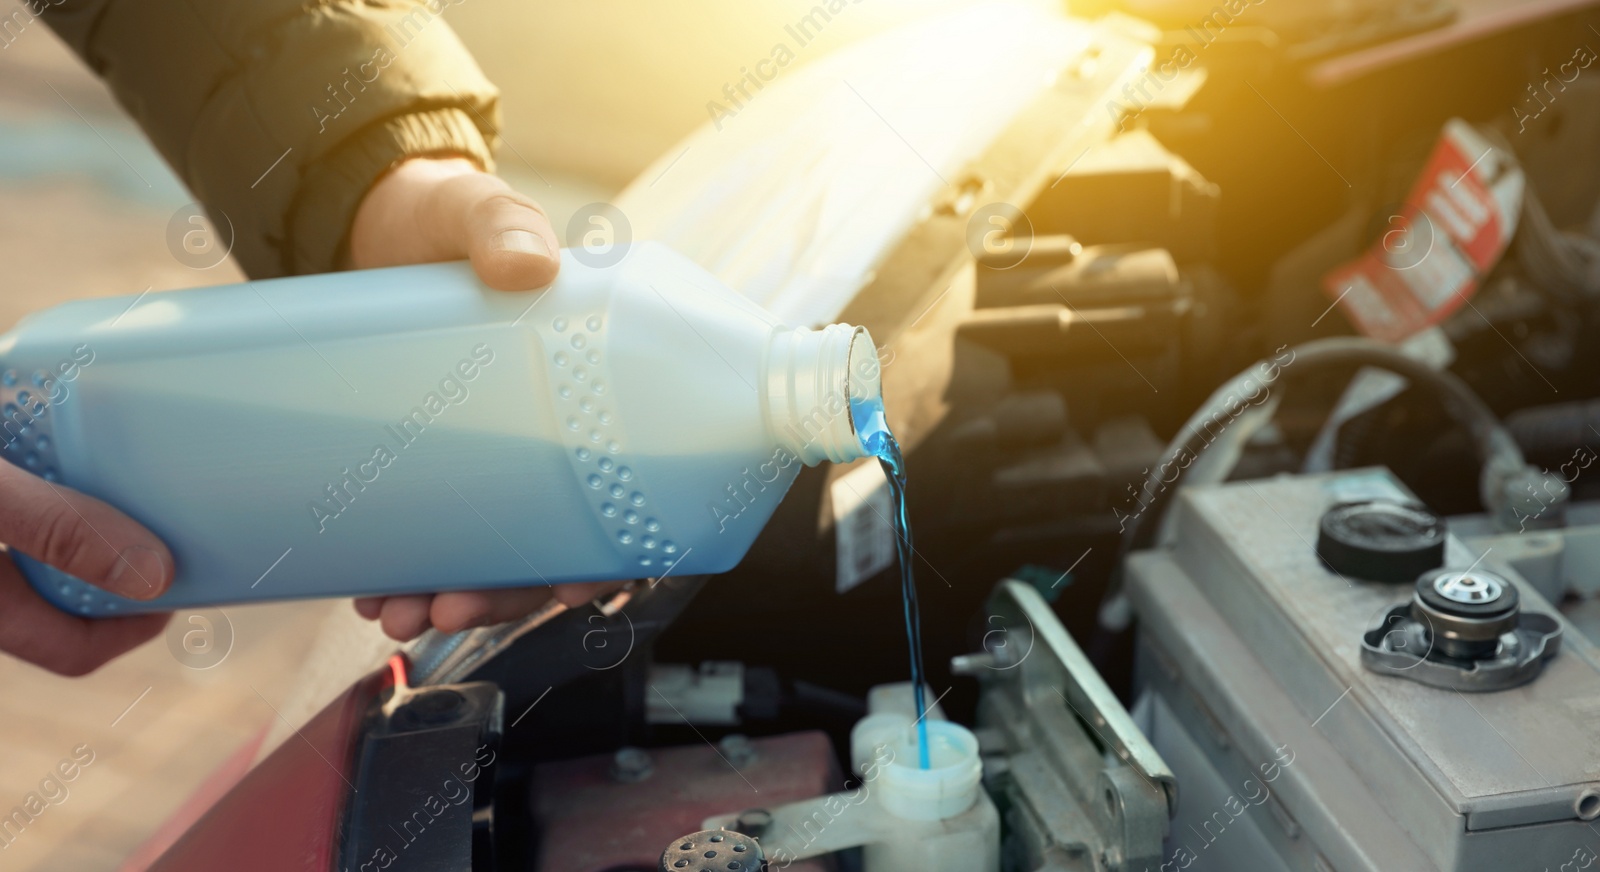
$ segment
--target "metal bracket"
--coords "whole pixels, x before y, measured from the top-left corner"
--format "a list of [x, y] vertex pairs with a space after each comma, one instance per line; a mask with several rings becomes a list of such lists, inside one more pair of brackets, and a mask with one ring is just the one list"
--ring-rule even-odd
[[1005, 579], [988, 598], [983, 653], [954, 658], [953, 671], [978, 678], [982, 685], [978, 718], [985, 759], [985, 781], [1005, 816], [1008, 834], [1003, 850], [1013, 868], [1065, 870], [1132, 870], [1161, 863], [1163, 842], [1177, 801], [1177, 783], [1170, 770], [1037, 591], [1025, 583]]

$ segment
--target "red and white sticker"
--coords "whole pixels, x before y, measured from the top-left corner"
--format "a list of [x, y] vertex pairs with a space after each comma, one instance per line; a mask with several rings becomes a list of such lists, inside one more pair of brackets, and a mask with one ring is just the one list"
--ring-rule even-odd
[[1449, 120], [1425, 167], [1403, 204], [1390, 215], [1380, 237], [1358, 258], [1335, 269], [1323, 278], [1323, 290], [1339, 303], [1360, 332], [1372, 337], [1396, 343], [1444, 320], [1473, 296], [1481, 279], [1501, 257], [1515, 231], [1525, 186], [1523, 174], [1511, 155], [1494, 146], [1461, 119]]

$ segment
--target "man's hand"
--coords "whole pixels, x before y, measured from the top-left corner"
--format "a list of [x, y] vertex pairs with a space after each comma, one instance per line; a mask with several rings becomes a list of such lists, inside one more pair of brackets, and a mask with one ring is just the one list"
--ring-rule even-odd
[[447, 633], [519, 619], [532, 613], [553, 599], [566, 607], [574, 608], [620, 586], [621, 582], [596, 582], [482, 591], [459, 591], [428, 595], [407, 595], [359, 598], [354, 601], [355, 611], [369, 620], [380, 620], [384, 633], [398, 641], [409, 641], [431, 627]]
[[[0, 538], [11, 548], [121, 596], [147, 601], [166, 591], [173, 579], [174, 561], [166, 546], [151, 532], [107, 504], [67, 488], [54, 485], [6, 462], [0, 462]], [[171, 615], [163, 613], [111, 619], [86, 619], [70, 615], [49, 604], [29, 585], [8, 555], [0, 556], [0, 649], [54, 672], [71, 676], [84, 675], [160, 633]]]
[[469, 160], [414, 158], [398, 165], [376, 183], [360, 204], [350, 232], [349, 261], [357, 269], [469, 259], [480, 278], [492, 288], [508, 291], [542, 289], [555, 279], [559, 266], [559, 243], [544, 209], [497, 177], [480, 171]]
[[[466, 159], [416, 159], [402, 163], [380, 180], [364, 198], [351, 229], [349, 262], [358, 269], [469, 258], [476, 273], [490, 287], [507, 291], [540, 289], [552, 282], [559, 268], [559, 243], [546, 214], [535, 202], [511, 189], [503, 180], [480, 171]], [[615, 584], [595, 583], [514, 589], [363, 598], [355, 601], [356, 610], [369, 620], [381, 620], [385, 634], [405, 642], [432, 626], [446, 633], [516, 619], [531, 613], [553, 598], [567, 606], [580, 606]]]

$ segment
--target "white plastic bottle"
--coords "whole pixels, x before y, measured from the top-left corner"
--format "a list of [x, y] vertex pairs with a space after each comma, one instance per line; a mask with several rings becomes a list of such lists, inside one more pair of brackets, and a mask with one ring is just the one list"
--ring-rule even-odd
[[158, 533], [175, 553], [177, 576], [169, 593], [147, 604], [124, 600], [19, 555], [28, 579], [56, 605], [83, 615], [104, 615], [276, 598], [384, 594], [721, 572], [738, 563], [803, 465], [862, 457], [849, 402], [881, 402], [875, 347], [864, 330], [837, 324], [818, 330], [788, 327], [663, 245], [635, 244], [614, 266], [592, 267], [566, 256], [557, 282], [540, 293], [487, 290], [462, 262], [314, 276], [121, 298], [76, 301], [30, 316], [0, 340], [0, 396], [5, 460], [109, 502]]

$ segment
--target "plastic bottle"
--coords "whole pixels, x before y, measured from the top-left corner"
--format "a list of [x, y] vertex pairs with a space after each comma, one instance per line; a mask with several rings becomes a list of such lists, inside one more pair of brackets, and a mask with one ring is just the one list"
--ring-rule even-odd
[[881, 402], [876, 351], [865, 330], [838, 324], [818, 330], [789, 327], [664, 246], [645, 243], [628, 248], [616, 264], [599, 268], [565, 256], [558, 281], [540, 293], [487, 290], [464, 262], [304, 277], [147, 295], [71, 302], [30, 316], [0, 340], [1, 458], [116, 505], [162, 537], [176, 557], [176, 580], [168, 593], [146, 604], [122, 599], [19, 555], [25, 575], [52, 603], [82, 615], [105, 615], [278, 598], [384, 594], [722, 572], [741, 559], [802, 466], [864, 457], [849, 402]]

